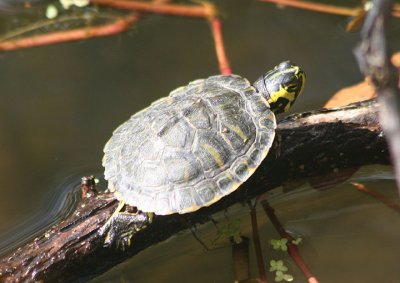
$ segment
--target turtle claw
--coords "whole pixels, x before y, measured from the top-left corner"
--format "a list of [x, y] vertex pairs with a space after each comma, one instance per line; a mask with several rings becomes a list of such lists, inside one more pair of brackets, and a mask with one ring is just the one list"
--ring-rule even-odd
[[152, 221], [153, 213], [149, 213], [138, 211], [134, 213], [130, 212], [122, 212], [120, 211], [124, 204], [123, 202], [122, 205], [120, 204], [117, 209], [110, 218], [99, 230], [99, 234], [105, 237], [103, 247], [109, 247], [115, 245], [119, 249], [124, 250], [131, 245], [131, 239], [134, 235], [148, 226]]

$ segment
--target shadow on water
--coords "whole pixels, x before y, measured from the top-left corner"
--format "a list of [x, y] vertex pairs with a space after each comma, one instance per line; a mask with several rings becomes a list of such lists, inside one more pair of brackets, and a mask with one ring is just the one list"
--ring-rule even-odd
[[[172, 90], [193, 80], [218, 73], [218, 69], [208, 24], [200, 20], [153, 15], [146, 18], [127, 33], [107, 38], [0, 53], [0, 254], [23, 241], [35, 231], [39, 232], [70, 213], [79, 198], [78, 185], [82, 176], [103, 171], [101, 165], [102, 149], [114, 129], [131, 115]], [[336, 90], [363, 80], [351, 51], [358, 41], [358, 33], [345, 33], [346, 18], [275, 6], [255, 1], [239, 0], [216, 1], [223, 17], [224, 36], [229, 59], [234, 71], [253, 81], [267, 69], [284, 60], [290, 59], [305, 68], [308, 80], [304, 95], [298, 99], [292, 111], [297, 112], [320, 108]], [[384, 278], [396, 278], [394, 250], [391, 246], [399, 233], [389, 221], [395, 221], [384, 209], [368, 210], [380, 206], [347, 185], [324, 192], [302, 188], [286, 195], [276, 189], [270, 194], [285, 226], [305, 237], [304, 250], [310, 264], [318, 273], [325, 274], [324, 282], [378, 282], [375, 277], [365, 281], [378, 258], [374, 258], [369, 265], [363, 260], [369, 256], [361, 248], [369, 248], [383, 259], [379, 263], [380, 272], [387, 265], [392, 273]], [[229, 282], [233, 281], [228, 242], [223, 242], [215, 253], [205, 253], [192, 236], [184, 233], [127, 261], [94, 282], [119, 282], [125, 280], [139, 282]], [[30, 1], [34, 7], [38, 2], [43, 9], [20, 13], [24, 1], [0, 1], [0, 31], [25, 24], [34, 18], [43, 17], [45, 4], [40, 1]], [[357, 177], [376, 188], [381, 189], [392, 198], [397, 198], [394, 182], [388, 168], [370, 167]], [[259, 218], [265, 254], [271, 253], [266, 241], [277, 236], [263, 216]], [[243, 218], [243, 233], [250, 236], [247, 210], [238, 205], [228, 211], [235, 217]], [[212, 240], [216, 234], [211, 226], [199, 227], [199, 235]], [[360, 1], [335, 1], [349, 7], [358, 5]], [[400, 49], [400, 37], [394, 37], [393, 50]], [[357, 210], [371, 218], [352, 217]], [[392, 31], [399, 33], [400, 25], [396, 20]], [[362, 272], [364, 281], [357, 279], [357, 272]], [[347, 252], [333, 256], [340, 248]], [[353, 265], [361, 259], [362, 265]], [[361, 222], [363, 230], [357, 230]], [[343, 241], [328, 241], [335, 238]]]

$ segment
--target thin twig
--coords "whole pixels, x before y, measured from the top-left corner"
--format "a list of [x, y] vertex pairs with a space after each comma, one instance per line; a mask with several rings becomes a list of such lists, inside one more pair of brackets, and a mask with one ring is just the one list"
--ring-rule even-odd
[[396, 203], [394, 202], [390, 199], [386, 197], [382, 194], [378, 192], [373, 191], [368, 188], [364, 185], [360, 183], [352, 182], [351, 184], [358, 190], [365, 193], [374, 198], [379, 200], [387, 206], [392, 209], [398, 213], [400, 213], [400, 206]]
[[97, 37], [101, 37], [113, 35], [122, 32], [126, 30], [134, 23], [140, 18], [137, 14], [131, 14], [121, 18], [109, 24], [99, 26], [74, 29], [65, 31], [61, 31], [38, 35], [32, 36], [25, 38], [18, 39], [12, 40], [8, 40], [0, 42], [0, 51], [7, 51], [38, 46], [40, 46], [58, 43], [75, 41]]
[[279, 234], [281, 238], [285, 238], [289, 241], [287, 243], [288, 253], [302, 272], [308, 280], [309, 283], [318, 283], [317, 279], [312, 273], [306, 265], [303, 260], [301, 256], [296, 245], [292, 243], [293, 237], [289, 234], [286, 231], [281, 224], [276, 215], [273, 208], [271, 207], [266, 199], [263, 199], [261, 202], [262, 207], [276, 230]]
[[357, 16], [360, 9], [361, 8], [348, 8], [329, 5], [324, 4], [305, 1], [293, 0], [259, 0], [263, 2], [273, 3], [279, 5], [288, 6], [296, 8], [319, 12], [332, 14], [346, 16]]
[[252, 230], [254, 247], [257, 261], [257, 264], [259, 272], [260, 282], [265, 283], [267, 283], [266, 271], [265, 270], [265, 265], [262, 253], [260, 239], [258, 231], [258, 227], [256, 211], [255, 207], [257, 203], [256, 201], [254, 205], [253, 205], [250, 200], [247, 203], [249, 207], [250, 211], [251, 220], [252, 226]]
[[[308, 1], [290, 0], [260, 0], [260, 1], [269, 3], [273, 3], [279, 5], [286, 6], [318, 12], [346, 16], [354, 16], [352, 17], [358, 16], [363, 9], [360, 7], [351, 8], [335, 6]], [[396, 17], [400, 17], [400, 9], [398, 4], [392, 12], [392, 15]]]
[[385, 134], [389, 147], [394, 167], [398, 190], [400, 195], [400, 92], [398, 86], [399, 81], [397, 69], [391, 64], [390, 57], [391, 57], [387, 41], [386, 31], [390, 17], [390, 13], [393, 1], [389, 0], [375, 0], [372, 7], [365, 20], [363, 28], [361, 32], [361, 41], [355, 52], [360, 68], [364, 75], [371, 80], [377, 92], [380, 109], [379, 115], [381, 124]]
[[99, 5], [107, 6], [120, 9], [133, 10], [133, 11], [153, 13], [175, 16], [181, 16], [195, 18], [206, 18], [208, 15], [206, 10], [203, 5], [195, 5], [173, 4], [163, 4], [150, 2], [136, 1], [114, 0], [91, 0], [91, 3]]
[[[49, 20], [48, 19], [41, 21], [16, 29], [10, 31], [0, 36], [0, 42], [12, 39], [23, 35], [40, 29], [46, 27], [57, 24], [65, 23], [70, 21], [87, 20], [83, 15], [68, 15], [66, 16], [61, 16], [55, 19]], [[96, 19], [100, 19], [117, 20], [120, 18], [115, 15], [107, 15], [103, 13], [99, 15], [96, 15]]]
[[192, 235], [199, 244], [203, 247], [205, 251], [209, 252], [213, 250], [209, 248], [198, 236], [195, 231], [193, 226], [190, 226], [189, 229]]

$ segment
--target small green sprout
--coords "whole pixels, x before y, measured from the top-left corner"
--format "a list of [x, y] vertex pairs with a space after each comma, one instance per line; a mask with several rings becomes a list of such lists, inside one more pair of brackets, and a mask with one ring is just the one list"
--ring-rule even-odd
[[272, 239], [270, 242], [274, 250], [288, 251], [287, 250], [287, 246], [288, 240], [285, 238], [281, 238], [283, 239]]
[[283, 273], [285, 272], [289, 269], [284, 265], [282, 260], [271, 260], [270, 262], [270, 266], [269, 270], [270, 272], [274, 272], [275, 270], [275, 281], [277, 282], [281, 282], [282, 280], [287, 281], [293, 281], [293, 276], [290, 274]]
[[291, 241], [293, 243], [291, 244], [298, 245], [302, 242], [303, 239], [300, 237], [297, 238]]
[[282, 260], [271, 260], [270, 262], [270, 266], [269, 270], [270, 272], [277, 271], [284, 272], [288, 270], [288, 268], [284, 265]]
[[51, 19], [53, 19], [57, 17], [58, 15], [58, 10], [56, 6], [51, 4], [47, 6], [45, 14], [46, 18]]
[[240, 219], [235, 219], [227, 224], [226, 226], [220, 227], [218, 229], [217, 233], [219, 237], [226, 238], [233, 238], [234, 242], [236, 243], [240, 243], [242, 240], [241, 236], [240, 223], [241, 223]]
[[[271, 272], [275, 272], [275, 281], [278, 282], [285, 281], [290, 282], [288, 281], [293, 281], [294, 277], [290, 274], [285, 274], [289, 270], [288, 269], [284, 264], [282, 260], [271, 260], [270, 262], [270, 266], [269, 271]], [[270, 243], [275, 250], [287, 251], [288, 249], [287, 244], [288, 246], [288, 240], [287, 238], [283, 238], [281, 239], [272, 239], [271, 238]], [[297, 245], [302, 241], [302, 237], [299, 237], [290, 241], [292, 244]]]
[[282, 280], [290, 282], [291, 281], [293, 281], [293, 276], [289, 274], [285, 274], [281, 271], [277, 271], [275, 275], [276, 275], [275, 280], [277, 282], [281, 282]]
[[90, 0], [59, 0], [64, 9], [68, 10], [71, 6], [84, 7], [90, 4]]

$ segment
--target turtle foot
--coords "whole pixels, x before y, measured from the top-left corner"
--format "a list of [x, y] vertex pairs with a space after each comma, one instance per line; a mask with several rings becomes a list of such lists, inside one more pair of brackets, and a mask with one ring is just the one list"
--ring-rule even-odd
[[[116, 210], [107, 222], [100, 228], [99, 232], [101, 236], [105, 236], [104, 245], [106, 247], [115, 246], [119, 249], [124, 250], [131, 245], [131, 239], [135, 234], [144, 229], [151, 223], [153, 217], [153, 213], [149, 213], [140, 211], [130, 212], [132, 207], [128, 206], [123, 203], [120, 203]], [[124, 211], [120, 210], [125, 207]]]

